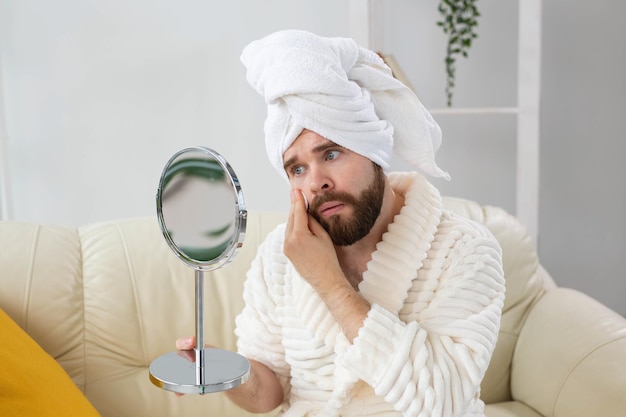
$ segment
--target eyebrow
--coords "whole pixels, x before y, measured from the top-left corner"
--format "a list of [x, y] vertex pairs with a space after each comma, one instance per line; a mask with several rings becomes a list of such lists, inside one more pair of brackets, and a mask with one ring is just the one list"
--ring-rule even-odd
[[[312, 149], [312, 153], [322, 153], [329, 149], [334, 148], [338, 148], [345, 149], [344, 147], [333, 142], [328, 142], [330, 143], [325, 143], [317, 146]], [[293, 165], [297, 163], [297, 157], [293, 156], [295, 157], [290, 158], [286, 161], [285, 161], [283, 166], [284, 170], [288, 173], [288, 169]]]

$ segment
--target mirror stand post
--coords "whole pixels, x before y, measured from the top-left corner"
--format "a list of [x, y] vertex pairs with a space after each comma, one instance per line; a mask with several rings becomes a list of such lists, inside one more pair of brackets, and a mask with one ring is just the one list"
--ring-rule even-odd
[[204, 385], [205, 381], [205, 367], [206, 365], [204, 351], [204, 344], [205, 346], [204, 337], [204, 271], [199, 269], [195, 269], [195, 318], [196, 346], [195, 350], [196, 360], [196, 383], [199, 385]]
[[163, 389], [184, 394], [203, 394], [224, 391], [237, 387], [248, 380], [250, 373], [250, 363], [246, 358], [234, 352], [213, 348], [204, 348], [204, 270], [195, 270], [195, 281], [196, 347], [193, 351], [182, 351], [170, 352], [155, 359], [150, 366], [150, 379], [153, 384]]

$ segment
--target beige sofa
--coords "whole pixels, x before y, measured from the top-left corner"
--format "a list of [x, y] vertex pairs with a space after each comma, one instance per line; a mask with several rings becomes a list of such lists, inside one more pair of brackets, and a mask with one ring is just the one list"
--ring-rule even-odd
[[[78, 228], [19, 223], [0, 223], [0, 307], [60, 364], [104, 417], [183, 416], [242, 416], [249, 415], [230, 404], [223, 394], [177, 397], [152, 385], [149, 380], [147, 367], [154, 358], [172, 350], [177, 336], [194, 334], [194, 273], [171, 252], [161, 235], [155, 217], [94, 224]], [[626, 319], [580, 292], [558, 287], [540, 265], [530, 240], [514, 217], [495, 207], [482, 207], [471, 201], [445, 198], [447, 207], [486, 224], [503, 245], [507, 295], [498, 345], [483, 384], [482, 395], [487, 404], [487, 417], [559, 417], [626, 416]], [[224, 268], [207, 274], [205, 300], [207, 315], [206, 341], [227, 349], [235, 349], [234, 318], [242, 306], [241, 292], [246, 270], [264, 236], [286, 216], [275, 213], [249, 213], [246, 241], [237, 258]]]

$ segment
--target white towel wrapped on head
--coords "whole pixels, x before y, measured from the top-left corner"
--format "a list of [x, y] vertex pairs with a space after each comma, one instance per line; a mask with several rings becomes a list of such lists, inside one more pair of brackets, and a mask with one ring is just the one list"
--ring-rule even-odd
[[435, 162], [435, 154], [441, 143], [441, 130], [430, 114], [411, 90], [392, 76], [391, 70], [376, 53], [361, 47], [350, 38], [326, 38], [301, 30], [288, 30], [275, 33], [249, 44], [243, 51], [241, 59], [247, 70], [247, 81], [265, 98], [268, 108], [265, 129], [266, 148], [271, 164], [287, 179], [283, 166], [282, 156], [303, 129], [308, 129], [350, 150], [368, 158], [387, 171], [393, 152], [417, 170], [432, 177], [450, 178], [448, 174], [440, 169]]

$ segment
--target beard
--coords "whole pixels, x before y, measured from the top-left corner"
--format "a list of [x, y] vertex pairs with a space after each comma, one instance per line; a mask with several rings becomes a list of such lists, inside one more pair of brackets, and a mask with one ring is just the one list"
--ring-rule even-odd
[[[343, 192], [337, 192], [329, 191], [319, 196], [312, 204], [310, 211], [311, 214], [320, 224], [326, 230], [334, 244], [340, 246], [350, 246], [367, 235], [372, 228], [380, 214], [383, 200], [385, 184], [385, 178], [381, 167], [374, 163], [374, 177], [371, 183], [360, 195], [356, 196]], [[338, 215], [334, 215], [328, 219], [323, 219], [317, 212], [320, 206], [328, 201], [338, 201], [353, 208], [353, 218], [343, 219]]]

